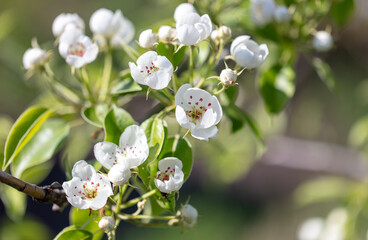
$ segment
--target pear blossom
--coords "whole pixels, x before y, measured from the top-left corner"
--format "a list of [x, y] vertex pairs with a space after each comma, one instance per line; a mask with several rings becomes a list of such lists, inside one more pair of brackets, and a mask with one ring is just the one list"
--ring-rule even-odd
[[274, 17], [277, 23], [281, 23], [288, 22], [290, 21], [291, 17], [286, 6], [277, 6], [274, 12]]
[[91, 31], [96, 35], [103, 35], [104, 37], [111, 38], [119, 29], [124, 19], [122, 12], [118, 10], [114, 13], [110, 10], [103, 8], [101, 8], [94, 12], [91, 17], [89, 23]]
[[223, 69], [220, 74], [220, 80], [223, 85], [227, 86], [234, 85], [237, 79], [238, 73], [228, 68], [225, 69]]
[[115, 227], [115, 219], [113, 217], [109, 216], [106, 216], [102, 217], [98, 224], [99, 228], [105, 232], [106, 233], [108, 233], [112, 231]]
[[23, 64], [24, 68], [28, 70], [30, 69], [34, 69], [44, 64], [46, 60], [47, 56], [46, 51], [43, 50], [39, 48], [31, 48], [27, 49], [23, 56]]
[[131, 176], [131, 172], [129, 168], [124, 164], [117, 164], [113, 167], [112, 167], [108, 174], [108, 178], [113, 184], [118, 185], [123, 185], [128, 182]]
[[212, 24], [211, 20], [207, 14], [200, 16], [194, 12], [189, 12], [185, 14], [185, 15], [178, 19], [176, 25], [177, 35], [179, 42], [185, 45], [192, 45], [196, 44], [201, 41], [204, 40], [210, 36], [212, 29]]
[[126, 169], [134, 168], [140, 165], [148, 158], [149, 150], [147, 142], [147, 138], [143, 130], [139, 126], [135, 125], [132, 125], [127, 127], [121, 135], [119, 142], [119, 146], [113, 143], [109, 142], [100, 142], [94, 145], [94, 154], [97, 160], [106, 168], [110, 170], [109, 174], [109, 178], [112, 180], [116, 179], [118, 182], [119, 178], [119, 171], [123, 173], [120, 174], [120, 181], [127, 181], [127, 177], [129, 180], [129, 174]]
[[166, 43], [173, 43], [175, 41], [176, 37], [176, 29], [173, 28], [169, 26], [164, 25], [159, 28], [158, 35], [160, 41]]
[[144, 48], [148, 49], [153, 47], [157, 42], [158, 41], [158, 37], [157, 34], [152, 32], [152, 29], [147, 29], [140, 34], [139, 39], [139, 45]]
[[315, 217], [313, 218], [307, 219], [307, 220], [303, 222], [298, 231], [298, 240], [318, 240], [320, 237], [323, 231], [325, 223], [325, 220], [321, 218], [317, 217]]
[[333, 45], [333, 41], [332, 37], [330, 33], [326, 31], [318, 31], [315, 35], [313, 39], [313, 45], [314, 49], [318, 51], [323, 52], [327, 51], [331, 49]]
[[84, 35], [81, 30], [77, 29], [71, 29], [66, 31], [61, 35], [60, 39], [59, 48], [59, 52], [62, 57], [65, 58], [67, 63], [77, 68], [79, 68], [95, 60], [98, 54], [98, 48], [97, 44], [92, 42], [90, 38]]
[[56, 17], [52, 25], [52, 31], [54, 36], [56, 37], [60, 36], [63, 32], [69, 29], [75, 28], [79, 29], [83, 32], [84, 32], [85, 26], [83, 19], [81, 19], [79, 15], [74, 13], [75, 14], [67, 13], [62, 13]]
[[168, 157], [159, 161], [158, 164], [159, 171], [158, 171], [155, 180], [154, 178], [154, 182], [157, 188], [163, 193], [171, 194], [174, 191], [178, 191], [181, 187], [183, 185], [184, 179], [184, 174], [182, 170], [183, 164], [182, 166], [182, 161], [175, 157]]
[[263, 26], [271, 22], [272, 22], [274, 14], [276, 7], [274, 0], [252, 0], [251, 2], [250, 13], [252, 21], [258, 26]]
[[70, 204], [77, 208], [82, 209], [88, 209], [97, 210], [101, 208], [106, 204], [108, 197], [112, 195], [113, 193], [110, 182], [104, 175], [97, 173], [93, 167], [83, 160], [79, 160], [74, 166], [72, 170], [72, 180], [64, 182], [62, 186], [66, 194], [67, 199]]
[[231, 45], [230, 50], [231, 55], [233, 56], [238, 65], [251, 69], [260, 66], [265, 60], [269, 52], [266, 44], [259, 45], [254, 41], [250, 39], [250, 36], [245, 35], [241, 35], [234, 39]]
[[123, 42], [127, 44], [131, 42], [134, 38], [135, 33], [135, 29], [133, 23], [129, 20], [127, 18], [123, 18], [120, 22], [120, 26], [118, 30], [114, 33], [110, 40], [110, 43], [112, 47], [116, 48], [120, 48], [121, 46], [121, 42]]
[[188, 3], [183, 3], [179, 5], [178, 5], [175, 10], [174, 14], [174, 18], [176, 22], [181, 18], [184, 16], [189, 13], [197, 13], [196, 9], [195, 8], [192, 4]]
[[202, 140], [208, 141], [208, 138], [216, 137], [218, 130], [216, 126], [222, 118], [222, 109], [220, 104], [217, 98], [206, 91], [198, 88], [193, 88], [188, 84], [183, 84], [179, 89], [175, 97], [176, 113], [176, 118], [180, 125], [185, 128], [190, 129], [191, 135], [195, 138]]
[[181, 216], [183, 225], [187, 227], [193, 227], [196, 223], [198, 215], [198, 212], [196, 208], [189, 204], [186, 204], [181, 207], [180, 212], [181, 213], [180, 216]]
[[134, 62], [129, 62], [129, 66], [131, 71], [132, 78], [138, 83], [141, 84], [146, 85], [153, 89], [162, 89], [166, 87], [169, 83], [172, 77], [173, 71], [173, 66], [169, 60], [164, 56], [159, 56], [156, 52], [152, 51], [148, 51], [139, 57], [137, 61], [137, 66]]

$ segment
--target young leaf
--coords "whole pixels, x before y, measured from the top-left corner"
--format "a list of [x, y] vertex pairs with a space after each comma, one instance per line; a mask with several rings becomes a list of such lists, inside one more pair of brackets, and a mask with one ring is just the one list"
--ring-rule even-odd
[[66, 240], [75, 239], [92, 240], [93, 238], [93, 234], [90, 232], [86, 230], [79, 229], [75, 226], [73, 225], [63, 229], [54, 239], [55, 240]]
[[69, 132], [69, 127], [64, 121], [57, 119], [50, 119], [45, 122], [33, 137], [15, 157], [12, 164], [11, 168], [12, 172], [15, 177], [21, 178], [23, 172], [27, 169], [31, 167], [45, 162], [50, 159], [62, 141], [67, 135]]
[[142, 90], [142, 87], [138, 84], [130, 77], [128, 78], [126, 78], [120, 81], [112, 88], [111, 93], [111, 94], [116, 95], [122, 95], [134, 93], [139, 92]]
[[105, 136], [105, 140], [103, 141], [110, 142], [117, 144], [119, 143], [120, 135], [122, 134], [126, 127], [135, 124], [134, 120], [128, 112], [121, 108], [114, 106], [107, 114], [104, 120]]
[[25, 213], [26, 209], [27, 202], [26, 201], [26, 195], [23, 193], [11, 187], [1, 183], [0, 188], [0, 197], [5, 207], [6, 213], [9, 218], [16, 222], [22, 220], [23, 217]]
[[30, 107], [21, 115], [19, 117], [12, 127], [9, 133], [5, 144], [5, 148], [3, 166], [3, 170], [6, 165], [10, 163], [16, 155], [34, 135], [39, 129], [45, 120], [50, 116], [52, 112], [46, 108], [40, 107]]
[[108, 111], [108, 109], [107, 105], [100, 104], [95, 106], [87, 107], [82, 108], [81, 113], [81, 115], [86, 122], [97, 127], [102, 128], [104, 119]]
[[267, 109], [269, 112], [275, 114], [280, 112], [285, 106], [288, 100], [293, 96], [295, 89], [295, 73], [292, 67], [288, 65], [283, 67], [276, 65], [265, 72], [261, 78], [260, 85], [260, 90]]

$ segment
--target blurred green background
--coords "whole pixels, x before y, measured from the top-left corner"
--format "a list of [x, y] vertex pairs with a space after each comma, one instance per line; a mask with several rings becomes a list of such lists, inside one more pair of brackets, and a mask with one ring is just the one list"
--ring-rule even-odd
[[[298, 228], [303, 221], [314, 216], [325, 218], [334, 207], [343, 206], [349, 211], [349, 226], [354, 225], [359, 237], [349, 239], [364, 239], [367, 228], [366, 211], [360, 216], [360, 210], [366, 208], [368, 190], [363, 181], [366, 177], [368, 126], [367, 110], [368, 102], [368, 32], [362, 31], [368, 27], [367, 4], [365, 0], [356, 1], [356, 10], [348, 23], [343, 28], [333, 28], [335, 46], [332, 52], [320, 55], [331, 67], [336, 84], [335, 90], [331, 91], [322, 83], [306, 56], [299, 56], [295, 69], [297, 76], [296, 92], [284, 111], [276, 116], [270, 116], [266, 113], [257, 89], [254, 71], [243, 75], [239, 82], [240, 92], [238, 104], [252, 114], [266, 137], [266, 149], [259, 143], [247, 127], [233, 135], [229, 134], [231, 126], [227, 120], [222, 121], [218, 137], [206, 145], [192, 138], [196, 161], [192, 175], [184, 186], [180, 201], [184, 203], [190, 196], [190, 203], [198, 209], [200, 215], [196, 227], [182, 234], [179, 228], [143, 228], [128, 224], [121, 225], [117, 238], [154, 239], [233, 239], [288, 240], [296, 239]], [[36, 78], [25, 80], [22, 59], [24, 51], [31, 46], [31, 38], [36, 37], [41, 45], [51, 46], [53, 39], [51, 28], [54, 18], [62, 12], [78, 13], [85, 21], [87, 30], [89, 18], [94, 11], [100, 8], [121, 9], [124, 15], [133, 22], [136, 28], [136, 38], [141, 31], [171, 19], [175, 8], [181, 2], [165, 0], [108, 1], [86, 0], [73, 1], [37, 0], [0, 1], [0, 105], [1, 129], [8, 129], [10, 125], [38, 95], [41, 90]], [[29, 203], [30, 212], [24, 221], [14, 223], [7, 218], [1, 204], [0, 239], [49, 239], [67, 225], [67, 210], [60, 216], [52, 212], [50, 208]], [[241, 22], [248, 13], [235, 10], [232, 21], [238, 17]], [[236, 28], [235, 35], [246, 34], [248, 29]], [[31, 235], [27, 232], [38, 231], [40, 235]], [[167, 122], [175, 124], [175, 119], [167, 118]], [[49, 178], [51, 182], [64, 180]], [[272, 43], [269, 54], [272, 60]], [[212, 3], [204, 0], [201, 5]]]

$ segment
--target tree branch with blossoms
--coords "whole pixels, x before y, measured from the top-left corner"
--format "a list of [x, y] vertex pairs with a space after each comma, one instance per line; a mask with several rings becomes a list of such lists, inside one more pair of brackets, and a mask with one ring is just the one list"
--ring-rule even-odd
[[[244, 71], [259, 68], [270, 54], [266, 43], [260, 44], [242, 32], [233, 40], [231, 27], [223, 25], [215, 25], [208, 14], [200, 15], [198, 9], [191, 3], [182, 3], [175, 10], [172, 23], [155, 29], [146, 29], [140, 33], [137, 47], [133, 42], [135, 31], [133, 23], [119, 10], [114, 12], [103, 8], [94, 12], [88, 23], [94, 37], [85, 36], [85, 22], [77, 14], [63, 13], [56, 17], [52, 25], [52, 32], [60, 55], [70, 67], [68, 73], [60, 75], [56, 65], [51, 64], [54, 57], [36, 44], [25, 52], [22, 60], [28, 76], [44, 76], [45, 85], [53, 97], [44, 97], [40, 103], [27, 109], [14, 124], [6, 140], [4, 154], [0, 164], [3, 170], [0, 175], [2, 182], [44, 203], [56, 203], [62, 210], [67, 200], [72, 206], [71, 215], [75, 214], [74, 208], [89, 211], [81, 227], [74, 222], [58, 234], [55, 239], [62, 239], [66, 236], [82, 236], [88, 240], [103, 230], [110, 239], [116, 239], [116, 230], [122, 220], [145, 226], [178, 226], [188, 229], [195, 225], [199, 212], [187, 202], [178, 206], [180, 190], [190, 175], [194, 161], [191, 141], [209, 141], [217, 136], [224, 115], [231, 121], [233, 133], [248, 124], [258, 140], [263, 141], [261, 133], [254, 119], [235, 104], [238, 93], [238, 79]], [[262, 74], [260, 92], [270, 113], [279, 113], [293, 94], [295, 73], [292, 67], [294, 56], [284, 58], [285, 64], [276, 64]], [[43, 171], [50, 171], [46, 164], [63, 143], [67, 144], [62, 150], [67, 159], [63, 164], [67, 178], [60, 190], [58, 184], [42, 187], [23, 181]], [[291, 18], [286, 6], [276, 6], [271, 0], [269, 5], [254, 0], [251, 5], [253, 22], [260, 27], [273, 21], [286, 24]], [[149, 116], [140, 124], [122, 107], [136, 96], [146, 97], [159, 106], [160, 111]], [[91, 132], [81, 134], [87, 139], [92, 134], [94, 159], [87, 161], [80, 157], [81, 141], [78, 136], [85, 126], [96, 128]], [[317, 33], [313, 42], [316, 51], [327, 51], [333, 41], [325, 34]], [[178, 125], [187, 132], [169, 135], [169, 117], [175, 118]], [[94, 220], [99, 224], [92, 224], [95, 231], [82, 227]], [[101, 67], [95, 59], [105, 58]], [[135, 208], [135, 212], [127, 214], [126, 208]], [[220, 60], [224, 61], [226, 68], [221, 70]], [[133, 192], [140, 194], [135, 198], [131, 197]], [[215, 17], [221, 13], [217, 11], [212, 11]], [[117, 58], [116, 52], [122, 52], [121, 57]], [[135, 107], [141, 111], [144, 107]]]

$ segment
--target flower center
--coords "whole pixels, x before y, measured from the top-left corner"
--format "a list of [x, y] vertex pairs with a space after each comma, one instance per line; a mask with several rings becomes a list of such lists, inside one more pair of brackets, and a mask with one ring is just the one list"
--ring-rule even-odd
[[199, 107], [195, 106], [191, 106], [191, 110], [186, 111], [187, 115], [191, 120], [194, 123], [202, 119], [203, 116], [207, 109], [205, 107], [201, 106]]
[[175, 168], [172, 168], [172, 170], [169, 166], [165, 171], [166, 172], [159, 172], [156, 178], [164, 182], [164, 181], [168, 181], [170, 177], [171, 176], [169, 175], [174, 176], [175, 172]]
[[94, 182], [87, 183], [89, 182], [84, 182], [83, 186], [83, 190], [79, 190], [78, 193], [82, 195], [81, 198], [84, 199], [94, 199], [98, 194], [98, 189], [100, 186], [100, 184], [99, 183], [95, 184]]
[[84, 45], [80, 43], [78, 43], [70, 45], [68, 51], [68, 55], [73, 55], [81, 57], [83, 57], [84, 53], [85, 53], [86, 49]]
[[146, 73], [148, 76], [155, 72], [159, 71], [159, 68], [155, 66], [155, 65], [152, 61], [151, 64], [147, 66], [145, 66], [145, 70], [141, 70], [140, 72], [142, 73], [146, 72]]

